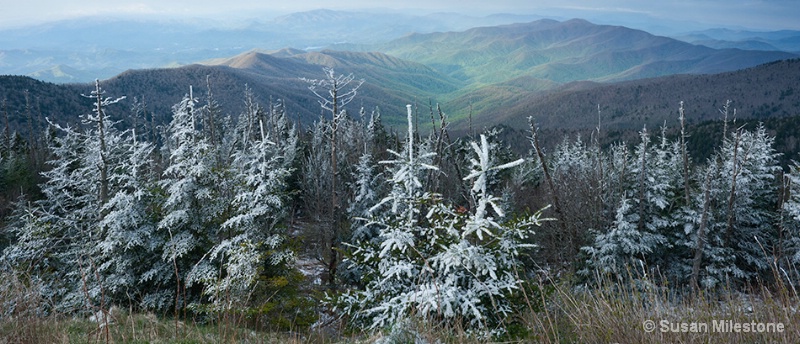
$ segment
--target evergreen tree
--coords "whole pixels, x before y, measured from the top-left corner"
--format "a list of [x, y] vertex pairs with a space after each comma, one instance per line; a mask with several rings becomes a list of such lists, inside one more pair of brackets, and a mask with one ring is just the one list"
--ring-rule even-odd
[[[667, 253], [672, 244], [670, 240], [677, 225], [677, 220], [671, 210], [678, 200], [681, 185], [679, 145], [670, 143], [666, 137], [666, 128], [662, 128], [662, 132], [659, 143], [655, 145], [650, 144], [650, 137], [646, 129], [640, 132], [641, 141], [634, 151], [633, 156], [635, 160], [628, 166], [630, 182], [619, 186], [622, 197], [616, 211], [615, 219], [606, 233], [598, 233], [592, 246], [584, 247], [583, 251], [591, 255], [590, 265], [603, 271], [618, 274], [624, 274], [628, 268], [636, 269], [649, 268], [667, 268], [669, 261]], [[648, 271], [639, 271], [643, 274]]]
[[156, 177], [150, 170], [152, 166], [151, 158], [154, 148], [150, 143], [138, 141], [134, 130], [124, 143], [117, 143], [124, 149], [125, 156], [113, 170], [109, 178], [110, 185], [113, 192], [101, 210], [104, 215], [99, 224], [101, 232], [98, 247], [99, 271], [105, 279], [105, 286], [110, 298], [118, 302], [140, 301], [139, 306], [146, 308], [159, 308], [151, 300], [156, 298], [163, 286], [151, 284], [145, 274], [148, 268], [160, 264], [160, 253], [157, 249], [159, 245], [154, 236], [156, 224], [152, 210], [156, 200], [154, 192]]
[[453, 208], [444, 204], [438, 195], [426, 191], [421, 181], [427, 171], [438, 169], [426, 162], [434, 154], [415, 148], [411, 105], [408, 109], [409, 134], [407, 142], [402, 153], [390, 151], [397, 159], [383, 162], [392, 165], [390, 182], [392, 186], [390, 194], [373, 207], [372, 211], [389, 206], [384, 215], [370, 217], [371, 222], [378, 226], [379, 242], [355, 242], [352, 263], [359, 267], [364, 274], [365, 290], [346, 292], [341, 298], [343, 309], [356, 321], [374, 329], [394, 325], [410, 314], [429, 319], [441, 319], [451, 322], [461, 321], [470, 328], [484, 335], [502, 332], [504, 327], [499, 322], [512, 310], [507, 297], [520, 286], [515, 268], [520, 253], [531, 246], [523, 243], [530, 234], [528, 227], [539, 224], [539, 214], [516, 221], [504, 221], [505, 214], [499, 198], [489, 193], [490, 178], [497, 171], [519, 165], [523, 160], [496, 166], [490, 153], [492, 149], [484, 135], [479, 143], [471, 143], [476, 157], [471, 159], [472, 169], [465, 179], [473, 181], [471, 191], [476, 207], [471, 214], [456, 213]]
[[[800, 263], [800, 163], [795, 162], [790, 168], [790, 172], [785, 175], [783, 195], [786, 199], [782, 203], [782, 207], [780, 211], [781, 216], [779, 225], [781, 230], [780, 237], [784, 240], [782, 250], [785, 250], [791, 263]], [[785, 263], [781, 260], [781, 264]]]
[[[240, 137], [250, 137], [248, 130], [253, 129], [254, 137], [240, 142], [234, 149], [232, 166], [232, 180], [229, 184], [232, 190], [231, 208], [220, 227], [219, 240], [194, 267], [188, 278], [188, 282], [200, 282], [205, 286], [204, 292], [214, 304], [215, 308], [226, 310], [244, 305], [255, 283], [263, 274], [266, 266], [286, 266], [293, 260], [293, 253], [286, 245], [287, 234], [281, 222], [286, 215], [287, 178], [292, 174], [293, 161], [297, 147], [297, 136], [292, 126], [285, 120], [283, 112], [270, 112], [269, 119], [258, 116], [249, 116], [260, 113], [256, 111], [249, 115], [245, 113], [239, 119]], [[267, 122], [272, 122], [276, 128], [267, 129]]]
[[764, 257], [764, 252], [771, 252], [774, 244], [773, 239], [777, 237], [772, 225], [776, 223], [774, 198], [776, 194], [775, 175], [780, 168], [777, 163], [777, 155], [773, 148], [773, 138], [769, 137], [763, 127], [759, 126], [754, 132], [738, 129], [735, 134], [725, 139], [722, 149], [714, 160], [708, 163], [709, 185], [704, 186], [709, 194], [706, 201], [697, 203], [708, 203], [708, 208], [703, 211], [696, 211], [697, 214], [705, 213], [707, 224], [705, 228], [700, 276], [697, 279], [702, 286], [711, 287], [730, 281], [743, 281], [754, 278], [767, 271], [770, 263]]
[[102, 310], [111, 295], [106, 295], [106, 271], [100, 259], [101, 243], [106, 242], [106, 234], [100, 224], [107, 215], [105, 206], [111, 196], [117, 191], [111, 183], [110, 173], [123, 165], [129, 139], [116, 129], [104, 109], [124, 98], [107, 98], [97, 81], [94, 89], [87, 98], [95, 99], [93, 113], [83, 116], [82, 122], [85, 126], [84, 132], [52, 124], [62, 135], [54, 138], [50, 148], [54, 158], [48, 163], [53, 167], [42, 174], [46, 180], [41, 187], [44, 198], [26, 209], [11, 230], [15, 234], [16, 243], [4, 252], [4, 257], [42, 280], [42, 294], [55, 300], [58, 308], [69, 311], [95, 311], [98, 306]]
[[157, 265], [145, 274], [162, 282], [171, 277], [175, 283], [175, 307], [183, 307], [198, 296], [196, 292], [189, 294], [186, 289], [190, 281], [186, 279], [192, 269], [192, 280], [206, 280], [201, 274], [211, 270], [200, 266], [195, 266], [217, 240], [215, 236], [219, 231], [220, 220], [225, 207], [224, 200], [219, 198], [217, 186], [221, 184], [220, 175], [213, 169], [216, 153], [201, 133], [197, 130], [195, 105], [196, 101], [191, 92], [173, 107], [173, 118], [168, 128], [168, 149], [169, 161], [159, 185], [165, 192], [163, 202], [160, 206], [163, 215], [157, 225], [159, 238], [163, 242], [160, 250], [164, 264]]

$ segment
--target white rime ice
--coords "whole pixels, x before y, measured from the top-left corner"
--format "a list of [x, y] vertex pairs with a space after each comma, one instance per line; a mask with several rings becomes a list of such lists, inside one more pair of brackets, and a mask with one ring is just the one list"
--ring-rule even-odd
[[502, 332], [504, 328], [497, 323], [512, 310], [507, 298], [519, 288], [521, 272], [516, 271], [518, 256], [525, 250], [534, 248], [525, 242], [531, 233], [529, 227], [540, 224], [539, 213], [524, 219], [507, 220], [498, 198], [488, 193], [487, 186], [493, 172], [513, 167], [522, 163], [521, 159], [510, 163], [495, 165], [491, 155], [491, 145], [484, 135], [479, 143], [470, 143], [475, 155], [471, 161], [472, 167], [465, 180], [472, 181], [471, 193], [477, 208], [468, 214], [456, 213], [453, 206], [444, 204], [439, 195], [425, 191], [422, 181], [423, 173], [439, 170], [426, 162], [434, 155], [424, 151], [425, 145], [415, 145], [412, 112], [409, 105], [408, 110], [409, 134], [403, 153], [390, 151], [397, 159], [380, 163], [391, 165], [391, 193], [372, 208], [372, 213], [389, 206], [384, 215], [372, 216], [368, 220], [379, 228], [379, 242], [352, 242], [351, 246], [354, 252], [349, 262], [361, 268], [366, 286], [364, 290], [347, 292], [340, 299], [340, 305], [354, 320], [374, 329], [401, 323], [403, 318], [410, 314], [429, 319], [439, 318], [452, 322], [461, 322], [473, 331], [483, 335]]
[[781, 227], [786, 233], [787, 241], [786, 245], [791, 255], [791, 261], [794, 263], [800, 263], [800, 163], [796, 162], [790, 168], [790, 172], [785, 175], [783, 183], [785, 189], [784, 193], [789, 195], [788, 199], [783, 202], [783, 206], [781, 220]]
[[[49, 148], [52, 154], [41, 188], [44, 198], [32, 203], [20, 202], [8, 230], [16, 240], [3, 251], [2, 260], [32, 276], [41, 294], [53, 302], [42, 305], [44, 313], [52, 306], [58, 311], [93, 314], [106, 310], [113, 304], [126, 304], [146, 310], [176, 310], [191, 303], [212, 301], [210, 311], [240, 305], [258, 278], [265, 277], [264, 267], [277, 267], [277, 274], [288, 273], [293, 254], [285, 243], [285, 234], [281, 224], [286, 213], [287, 179], [291, 174], [297, 148], [297, 135], [279, 106], [265, 114], [252, 100], [252, 94], [247, 93], [248, 109], [235, 128], [218, 126], [218, 110], [213, 102], [199, 110], [191, 91], [173, 109], [173, 120], [166, 129], [162, 151], [164, 170], [160, 177], [152, 171], [158, 157], [153, 144], [138, 139], [136, 130], [119, 131], [104, 109], [120, 100], [106, 97], [98, 84], [89, 96], [95, 103], [93, 113], [83, 116], [83, 126], [79, 129], [51, 124], [55, 134]], [[205, 295], [187, 290], [197, 283]]]

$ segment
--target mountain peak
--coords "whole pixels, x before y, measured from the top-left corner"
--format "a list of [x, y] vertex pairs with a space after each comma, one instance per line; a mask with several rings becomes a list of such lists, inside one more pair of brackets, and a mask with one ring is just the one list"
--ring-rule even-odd
[[302, 54], [306, 53], [306, 51], [294, 48], [288, 47], [270, 53], [270, 55], [277, 57], [291, 57]]
[[250, 69], [274, 64], [279, 58], [256, 51], [249, 51], [233, 57], [221, 64], [234, 68], [241, 69]]
[[578, 18], [574, 18], [562, 22], [563, 25], [593, 25], [591, 26], [598, 25], [593, 23], [592, 23], [587, 20]]

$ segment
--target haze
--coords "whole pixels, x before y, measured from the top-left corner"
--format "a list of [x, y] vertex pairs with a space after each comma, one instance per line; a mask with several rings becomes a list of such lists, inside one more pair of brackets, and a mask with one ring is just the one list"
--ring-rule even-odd
[[208, 18], [220, 22], [233, 22], [245, 18], [258, 18], [265, 19], [287, 13], [323, 8], [339, 10], [395, 10], [420, 14], [443, 11], [474, 15], [497, 13], [535, 14], [568, 18], [579, 17], [599, 22], [634, 26], [652, 19], [674, 31], [679, 31], [682, 23], [688, 25], [687, 29], [695, 29], [699, 25], [710, 27], [742, 28], [763, 30], [800, 29], [800, 8], [794, 0], [690, 0], [659, 1], [619, 0], [604, 1], [572, 0], [547, 0], [532, 2], [528, 0], [496, 0], [491, 2], [474, 0], [440, 0], [436, 1], [414, 0], [399, 2], [381, 2], [361, 0], [348, 0], [333, 2], [318, 0], [301, 0], [277, 2], [259, 2], [248, 0], [174, 0], [107, 1], [91, 0], [80, 1], [45, 0], [19, 1], [1, 0], [0, 4], [4, 10], [0, 12], [0, 27], [23, 26], [53, 21], [91, 16], [133, 16], [177, 18]]

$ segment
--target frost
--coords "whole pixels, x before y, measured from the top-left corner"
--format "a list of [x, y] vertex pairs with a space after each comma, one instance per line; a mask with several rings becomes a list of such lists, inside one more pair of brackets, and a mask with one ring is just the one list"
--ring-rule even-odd
[[[406, 314], [415, 314], [424, 319], [428, 317], [443, 317], [449, 321], [463, 321], [466, 326], [487, 334], [497, 330], [497, 321], [511, 311], [506, 298], [519, 287], [520, 281], [512, 271], [516, 268], [519, 253], [533, 247], [522, 242], [530, 236], [529, 227], [539, 224], [539, 213], [521, 220], [507, 221], [499, 198], [490, 194], [488, 184], [494, 172], [520, 165], [523, 159], [497, 165], [492, 162], [491, 147], [486, 136], [482, 136], [480, 144], [470, 143], [476, 157], [471, 159], [472, 169], [465, 179], [473, 182], [471, 193], [477, 208], [468, 215], [459, 214], [442, 202], [440, 196], [425, 190], [422, 175], [439, 169], [424, 161], [434, 155], [425, 151], [428, 145], [417, 145], [413, 139], [413, 130], [409, 129], [409, 137], [402, 153], [388, 151], [397, 159], [383, 162], [392, 167], [390, 182], [392, 186], [391, 194], [369, 209], [373, 213], [388, 204], [392, 205], [390, 211], [369, 217], [369, 223], [378, 226], [380, 243], [360, 242], [349, 243], [354, 249], [352, 263], [363, 271], [367, 283], [365, 291], [352, 291], [342, 296], [343, 308], [356, 320], [374, 329], [401, 324]], [[408, 112], [409, 128], [412, 122], [410, 106]]]

